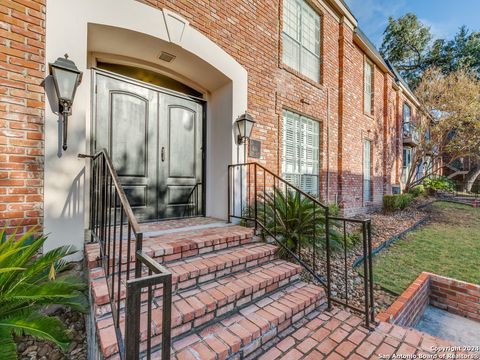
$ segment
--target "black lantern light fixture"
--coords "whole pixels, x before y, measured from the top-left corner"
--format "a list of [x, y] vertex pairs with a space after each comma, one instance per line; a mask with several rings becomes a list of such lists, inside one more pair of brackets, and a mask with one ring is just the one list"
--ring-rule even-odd
[[67, 150], [67, 138], [68, 116], [71, 115], [71, 110], [77, 88], [81, 81], [82, 77], [82, 73], [76, 66], [74, 62], [68, 59], [68, 54], [65, 54], [64, 58], [59, 57], [55, 62], [49, 64], [49, 70], [54, 82], [55, 89], [58, 100], [59, 109], [58, 110], [63, 119], [62, 146], [63, 150]]
[[245, 113], [239, 116], [236, 121], [237, 131], [237, 141], [238, 145], [244, 144], [245, 140], [250, 139], [253, 128], [256, 122], [250, 114], [246, 111], [245, 112]]

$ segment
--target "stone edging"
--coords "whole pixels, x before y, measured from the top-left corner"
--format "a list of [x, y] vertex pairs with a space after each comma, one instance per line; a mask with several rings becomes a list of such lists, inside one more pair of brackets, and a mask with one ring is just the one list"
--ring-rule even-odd
[[[376, 255], [380, 252], [387, 248], [392, 244], [420, 226], [425, 224], [431, 217], [428, 215], [418, 221], [410, 227], [396, 235], [385, 241], [373, 249], [372, 250], [372, 257]], [[358, 267], [364, 260], [364, 256], [359, 256], [354, 262], [352, 266], [354, 268]]]

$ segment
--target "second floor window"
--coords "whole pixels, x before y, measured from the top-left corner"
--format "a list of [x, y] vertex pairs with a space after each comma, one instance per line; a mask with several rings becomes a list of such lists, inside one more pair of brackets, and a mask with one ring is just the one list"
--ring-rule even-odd
[[304, 0], [283, 0], [283, 31], [282, 35], [283, 43], [283, 63], [313, 80], [319, 83], [320, 79], [320, 15], [313, 10]]
[[283, 110], [282, 143], [282, 177], [302, 190], [315, 196], [318, 195], [319, 163], [320, 123], [316, 121], [306, 117], [290, 111]]
[[410, 134], [411, 120], [411, 108], [408, 104], [404, 103], [403, 108], [403, 132], [408, 134], [409, 132]]
[[373, 82], [373, 64], [366, 59], [364, 66], [364, 111], [366, 114], [373, 115], [373, 93], [374, 89]]

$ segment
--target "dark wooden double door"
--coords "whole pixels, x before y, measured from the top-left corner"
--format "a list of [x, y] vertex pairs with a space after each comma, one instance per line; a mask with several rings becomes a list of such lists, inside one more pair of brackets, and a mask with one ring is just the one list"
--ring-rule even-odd
[[140, 221], [203, 215], [203, 170], [204, 165], [203, 136], [204, 126], [203, 103], [189, 98], [106, 73], [95, 71], [95, 109], [94, 146], [96, 150], [106, 148], [109, 153], [134, 212]]

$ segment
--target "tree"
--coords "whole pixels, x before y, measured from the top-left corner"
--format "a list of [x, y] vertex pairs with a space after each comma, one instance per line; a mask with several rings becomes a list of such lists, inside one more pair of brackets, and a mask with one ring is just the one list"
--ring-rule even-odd
[[429, 27], [423, 25], [414, 13], [409, 13], [397, 19], [389, 18], [387, 27], [384, 32], [384, 38], [380, 50], [381, 55], [391, 63], [400, 73], [405, 80], [411, 85], [415, 85], [422, 74], [429, 54], [430, 45], [432, 38]]
[[397, 19], [390, 17], [389, 22], [384, 32], [384, 38], [380, 49], [381, 55], [392, 64], [412, 89], [416, 88], [426, 70], [432, 67], [439, 68], [444, 75], [463, 69], [472, 70], [480, 79], [480, 32], [472, 32], [463, 25], [451, 40], [443, 39], [433, 39], [430, 28], [421, 23], [415, 14], [408, 13]]
[[440, 68], [444, 75], [462, 69], [470, 69], [476, 73], [478, 78], [480, 75], [480, 32], [471, 32], [463, 25], [453, 39], [448, 41], [443, 39], [439, 39], [434, 42], [425, 61], [425, 67], [429, 67], [432, 66]]
[[[453, 163], [457, 159], [468, 157], [480, 159], [480, 82], [473, 71], [464, 69], [457, 70], [446, 75], [438, 68], [431, 68], [426, 70], [415, 92], [416, 95], [423, 107], [424, 112], [430, 115], [418, 124], [420, 135], [420, 143], [412, 157], [412, 165], [407, 176], [406, 186], [407, 190], [416, 185], [423, 179], [417, 179], [416, 172], [417, 168], [427, 158], [431, 159], [433, 165], [423, 177], [429, 176], [437, 172], [440, 160], [447, 161], [445, 165]], [[478, 173], [472, 172], [471, 178], [478, 177]], [[425, 136], [429, 132], [429, 137]]]

